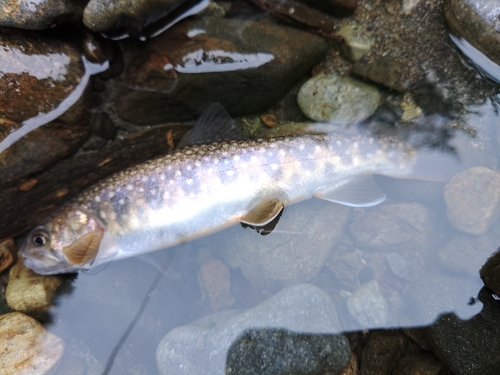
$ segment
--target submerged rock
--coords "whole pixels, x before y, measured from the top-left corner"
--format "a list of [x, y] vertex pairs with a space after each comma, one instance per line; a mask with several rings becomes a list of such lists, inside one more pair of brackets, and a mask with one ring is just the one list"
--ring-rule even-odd
[[80, 21], [82, 16], [84, 5], [83, 1], [73, 0], [39, 0], [35, 2], [31, 2], [24, 0], [0, 0], [0, 26], [12, 27], [16, 28], [32, 30], [41, 30], [51, 28], [62, 23], [76, 22]]
[[445, 0], [444, 13], [448, 25], [453, 33], [460, 38], [464, 38], [476, 48], [483, 53], [496, 64], [500, 64], [500, 20], [497, 15], [500, 14], [500, 3], [496, 0]]
[[387, 302], [381, 291], [378, 282], [373, 280], [360, 286], [347, 300], [347, 307], [352, 316], [356, 318], [361, 327], [366, 328], [386, 327], [389, 320], [389, 310]]
[[360, 363], [360, 375], [369, 375], [392, 374], [395, 367], [399, 359], [403, 357], [406, 353], [409, 345], [409, 341], [407, 337], [401, 333], [389, 331], [371, 331], [368, 335], [365, 346], [362, 353]]
[[382, 57], [369, 63], [358, 63], [354, 65], [352, 73], [358, 76], [369, 80], [375, 83], [383, 85], [388, 88], [402, 93], [406, 91], [410, 84], [410, 80], [406, 78], [406, 76], [409, 70], [403, 64], [393, 57]]
[[351, 224], [349, 229], [357, 244], [361, 247], [386, 252], [401, 252], [405, 250], [427, 250], [434, 240], [433, 222], [429, 210], [425, 207], [417, 203], [401, 203], [397, 204], [386, 204], [372, 208], [367, 210], [359, 211]]
[[[158, 347], [156, 358], [160, 374], [165, 375], [202, 373], [208, 375], [218, 375], [227, 373], [226, 363], [243, 365], [239, 360], [238, 349], [253, 344], [245, 340], [244, 333], [250, 329], [255, 330], [246, 337], [255, 337], [259, 342], [263, 338], [277, 351], [283, 347], [283, 341], [304, 345], [304, 336], [300, 333], [307, 333], [307, 341], [311, 340], [311, 348], [327, 343], [332, 350], [327, 350], [333, 355], [327, 360], [336, 369], [335, 374], [345, 367], [349, 359], [350, 349], [347, 339], [337, 334], [341, 329], [334, 304], [328, 295], [317, 287], [306, 284], [300, 284], [285, 289], [276, 295], [252, 309], [243, 312], [227, 311], [208, 316], [185, 326], [173, 329], [163, 338]], [[285, 351], [282, 355], [294, 357], [294, 363], [297, 358], [303, 358], [301, 354], [293, 351]], [[263, 371], [258, 373], [286, 374], [288, 369], [284, 368], [278, 372]], [[230, 369], [238, 373], [253, 374], [251, 368], [246, 367], [250, 372], [237, 372], [241, 369]], [[233, 353], [232, 359], [227, 361], [228, 353]], [[320, 355], [313, 360], [326, 359]], [[252, 339], [254, 345], [260, 345]]]
[[230, 272], [226, 265], [222, 261], [215, 259], [209, 259], [202, 264], [198, 275], [201, 286], [203, 290], [206, 294], [212, 307], [212, 311], [215, 312], [229, 308], [235, 301], [235, 297], [231, 294], [230, 285]]
[[358, 0], [300, 0], [304, 3], [313, 7], [321, 10], [324, 12], [336, 17], [349, 15], [354, 12], [358, 4]]
[[[287, 93], [298, 80], [307, 74], [317, 61], [325, 55], [327, 46], [324, 40], [312, 34], [262, 21], [257, 22], [223, 19], [214, 19], [205, 21], [183, 22], [150, 41], [146, 46], [147, 52], [141, 50], [138, 63], [128, 65], [125, 72], [124, 83], [117, 100], [117, 115], [127, 121], [147, 125], [169, 121], [191, 120], [197, 118], [207, 105], [214, 102], [220, 102], [232, 116], [237, 116], [266, 110]], [[245, 94], [239, 94], [244, 86]]]
[[358, 81], [348, 78], [343, 78], [335, 74], [319, 74], [306, 82], [301, 88], [296, 99], [303, 113], [312, 120], [333, 123], [341, 125], [346, 124], [351, 124], [365, 119], [372, 115], [378, 107], [380, 100], [380, 95], [377, 89]]
[[34, 374], [41, 375], [48, 373], [51, 368], [56, 364], [63, 354], [65, 345], [62, 339], [48, 332], [34, 319], [18, 312], [14, 312], [0, 316], [0, 362], [0, 373], [3, 375], [30, 375]]
[[369, 51], [373, 43], [368, 33], [364, 27], [358, 24], [347, 24], [340, 28], [337, 34], [344, 38], [344, 42], [341, 46], [341, 51], [345, 57], [349, 59], [354, 62], [360, 59], [363, 55]]
[[14, 241], [11, 239], [1, 242], [0, 243], [0, 274], [5, 270], [13, 263], [14, 259], [15, 250]]
[[[0, 100], [0, 165], [1, 185], [43, 170], [50, 165], [74, 152], [85, 140], [89, 134], [88, 115], [84, 109], [82, 97], [88, 82], [90, 73], [85, 67], [78, 49], [69, 43], [28, 32], [16, 32], [6, 29], [0, 33]], [[20, 138], [16, 143], [13, 137]]]
[[[220, 254], [229, 265], [234, 268], [240, 267], [245, 277], [257, 287], [273, 289], [299, 282], [307, 282], [317, 275], [321, 268], [325, 264], [332, 249], [341, 240], [349, 215], [349, 207], [318, 200], [310, 200], [286, 208], [274, 232], [265, 236], [261, 236], [251, 229], [246, 229], [244, 233], [240, 228], [234, 228], [223, 237], [224, 245], [220, 246]], [[258, 246], [255, 245], [258, 240]]]
[[481, 235], [488, 231], [500, 216], [500, 173], [483, 167], [473, 167], [452, 177], [444, 189], [444, 198], [446, 203], [448, 218], [451, 224], [456, 228], [464, 232], [476, 235]]

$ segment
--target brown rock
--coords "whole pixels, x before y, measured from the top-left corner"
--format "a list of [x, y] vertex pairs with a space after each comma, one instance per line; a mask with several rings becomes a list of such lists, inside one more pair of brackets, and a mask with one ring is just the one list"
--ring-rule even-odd
[[356, 63], [352, 70], [352, 73], [358, 76], [400, 92], [405, 92], [409, 86], [410, 80], [405, 79], [408, 69], [405, 69], [404, 65], [392, 57], [383, 57], [368, 63]]
[[18, 261], [13, 267], [10, 272], [9, 282], [6, 291], [6, 296], [7, 304], [14, 310], [32, 314], [43, 314], [47, 312], [52, 305], [52, 297], [57, 288], [61, 285], [63, 278], [59, 276], [42, 276], [25, 267], [23, 262], [23, 258], [19, 257]]
[[[90, 73], [85, 71], [80, 51], [69, 43], [28, 32], [16, 32], [6, 29], [1, 31], [0, 36], [0, 94], [0, 174], [2, 178], [2, 184], [22, 178], [41, 171], [50, 165], [74, 152], [89, 135], [88, 116], [83, 106], [82, 98]], [[13, 136], [23, 135], [17, 142], [12, 141]]]
[[419, 354], [414, 354], [405, 356], [399, 360], [392, 374], [393, 375], [440, 375], [446, 373], [446, 368], [433, 354], [429, 353], [421, 353]]
[[199, 279], [202, 287], [208, 295], [213, 312], [215, 312], [230, 308], [230, 307], [235, 301], [235, 299], [231, 293], [230, 288], [230, 271], [224, 263], [216, 259], [209, 259], [202, 264], [199, 273]]
[[356, 356], [352, 351], [350, 357], [349, 362], [342, 372], [338, 375], [358, 375], [358, 362]]
[[15, 248], [14, 241], [10, 239], [0, 243], [0, 273], [1, 273], [5, 270], [13, 263], [14, 259]]
[[369, 333], [366, 345], [363, 351], [360, 363], [360, 375], [387, 375], [391, 374], [396, 365], [397, 361], [406, 353], [408, 345], [408, 339], [401, 333], [389, 331], [373, 331]]
[[300, 0], [303, 2], [322, 11], [337, 17], [347, 16], [351, 14], [355, 11], [358, 4], [358, 0]]
[[65, 345], [62, 339], [48, 332], [34, 319], [18, 312], [14, 312], [0, 316], [0, 375], [41, 375], [45, 374], [56, 365], [63, 353]]
[[500, 174], [492, 170], [482, 167], [474, 167], [453, 176], [444, 188], [444, 198], [446, 203], [448, 218], [451, 224], [457, 229], [471, 234], [478, 235], [483, 234], [488, 231], [500, 216]]

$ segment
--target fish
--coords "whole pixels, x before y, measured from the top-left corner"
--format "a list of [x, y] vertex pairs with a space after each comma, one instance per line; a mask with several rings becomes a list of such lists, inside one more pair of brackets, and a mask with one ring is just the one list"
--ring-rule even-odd
[[[345, 135], [332, 133], [277, 137], [264, 139], [239, 139], [223, 140], [221, 134], [230, 134], [234, 139], [238, 127], [220, 104], [212, 104], [202, 115], [195, 125], [187, 146], [115, 174], [101, 181], [66, 203], [32, 230], [21, 245], [20, 253], [25, 259], [25, 265], [39, 274], [71, 273], [86, 270], [101, 264], [166, 248], [208, 235], [238, 223], [256, 228], [264, 227], [278, 218], [285, 206], [314, 197], [354, 207], [370, 207], [382, 202], [386, 197], [373, 178], [374, 174], [402, 178], [411, 175], [415, 157], [415, 150], [401, 142], [364, 135]], [[216, 123], [216, 140], [205, 144], [212, 123]]]

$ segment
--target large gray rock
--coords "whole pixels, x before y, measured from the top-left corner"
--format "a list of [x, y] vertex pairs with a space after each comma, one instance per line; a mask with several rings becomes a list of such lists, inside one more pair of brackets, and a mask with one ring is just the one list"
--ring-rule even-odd
[[474, 167], [453, 176], [444, 188], [444, 196], [447, 208], [448, 219], [453, 226], [459, 230], [472, 234], [477, 235], [483, 234], [487, 232], [500, 216], [500, 173], [483, 167]]
[[[329, 296], [322, 290], [314, 286], [306, 284], [299, 284], [283, 290], [276, 295], [252, 309], [243, 312], [233, 311], [226, 311], [208, 316], [185, 326], [173, 329], [163, 338], [158, 347], [156, 358], [160, 374], [192, 374], [221, 375], [226, 374], [226, 358], [232, 345], [239, 345], [238, 341], [245, 332], [251, 329], [283, 329], [294, 333], [330, 335], [329, 344], [336, 348], [332, 353], [336, 359], [337, 369], [342, 368], [347, 364], [350, 352], [349, 344], [345, 338], [337, 334], [341, 329], [335, 306]], [[290, 334], [278, 332], [278, 336], [282, 334], [291, 338]], [[269, 331], [271, 340], [275, 331]]]
[[361, 82], [350, 78], [343, 78], [335, 74], [319, 74], [306, 82], [301, 88], [296, 99], [303, 113], [312, 120], [333, 123], [341, 125], [354, 123], [364, 120], [374, 113], [378, 106], [380, 101], [380, 94], [377, 89]]
[[216, 245], [220, 248], [219, 253], [232, 268], [240, 267], [245, 277], [254, 285], [261, 288], [268, 288], [272, 290], [283, 286], [301, 282], [307, 282], [316, 276], [327, 260], [332, 249], [342, 238], [349, 216], [350, 208], [345, 206], [315, 199], [312, 199], [286, 208], [274, 232], [265, 236], [260, 236], [254, 231], [250, 229], [243, 231], [237, 227], [225, 233], [222, 239], [224, 245]]
[[500, 3], [496, 0], [446, 0], [444, 10], [445, 17], [449, 27], [456, 36], [460, 38], [464, 38], [476, 48], [497, 64], [500, 64], [500, 19], [497, 17], [500, 12]]
[[316, 62], [326, 54], [327, 46], [324, 40], [312, 34], [262, 21], [257, 22], [223, 19], [214, 19], [205, 21], [183, 22], [148, 42], [145, 50], [140, 51], [140, 55], [133, 57], [134, 64], [128, 64], [123, 77], [123, 85], [117, 99], [117, 113], [120, 118], [134, 123], [147, 125], [169, 121], [191, 120], [197, 118], [207, 105], [214, 102], [220, 102], [232, 116], [255, 113], [266, 110], [285, 95], [299, 79], [307, 75]]
[[62, 23], [68, 23], [72, 21], [80, 21], [83, 12], [84, 4], [82, 1], [74, 0], [40, 0], [36, 1], [18, 0], [0, 0], [0, 26], [13, 27], [22, 29], [37, 30], [41, 30], [50, 28]]

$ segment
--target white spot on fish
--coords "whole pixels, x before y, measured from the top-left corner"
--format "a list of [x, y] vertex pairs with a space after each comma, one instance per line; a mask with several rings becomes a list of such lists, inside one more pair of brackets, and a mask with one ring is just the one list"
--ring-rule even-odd
[[285, 156], [286, 154], [285, 150], [281, 149], [280, 151], [279, 149], [279, 155], [281, 156]]
[[160, 180], [163, 180], [161, 181], [165, 180], [166, 177], [165, 174], [161, 174], [160, 176]]
[[192, 166], [191, 165], [187, 165], [186, 169], [187, 171], [191, 171], [192, 170]]
[[258, 161], [258, 158], [255, 156], [251, 156], [251, 162], [255, 162], [254, 163]]
[[265, 152], [265, 148], [261, 147], [261, 149], [260, 147], [258, 151], [262, 153]]
[[193, 181], [193, 179], [187, 179], [186, 181], [187, 185], [192, 185]]
[[237, 162], [241, 159], [240, 158], [238, 155], [235, 155], [233, 158], [234, 161]]
[[219, 163], [219, 159], [215, 158], [214, 160], [213, 158], [213, 164], [218, 164]]
[[141, 187], [139, 190], [140, 192], [144, 192], [144, 188]]
[[353, 145], [354, 148], [358, 148], [359, 147], [359, 143], [358, 142], [354, 142]]
[[132, 188], [134, 188], [132, 184], [128, 184], [126, 188], [128, 188], [126, 189], [130, 191], [134, 189]]
[[109, 198], [113, 198], [115, 194], [113, 191], [110, 191], [109, 194]]
[[124, 205], [125, 204], [125, 200], [124, 199], [120, 199], [118, 203], [121, 205]]
[[234, 170], [228, 170], [227, 172], [226, 170], [226, 175], [229, 176], [233, 176], [234, 174]]
[[279, 164], [273, 163], [275, 164], [272, 164], [270, 165], [272, 170], [275, 171], [279, 169]]
[[314, 148], [315, 153], [316, 152], [319, 152], [321, 149], [322, 148], [318, 145], [317, 144]]
[[198, 161], [196, 161], [195, 164], [196, 167], [201, 167], [202, 164]]
[[342, 146], [342, 141], [338, 140], [337, 139], [336, 144], [339, 148], [340, 147]]
[[224, 165], [227, 165], [231, 162], [229, 160], [225, 160], [224, 163]]
[[101, 202], [101, 197], [99, 196], [95, 196], [94, 200], [97, 202]]
[[175, 176], [178, 177], [182, 175], [181, 171], [177, 170], [175, 173]]
[[165, 199], [168, 199], [170, 197], [170, 193], [169, 192], [165, 192], [163, 195], [164, 200]]
[[148, 181], [148, 177], [147, 176], [143, 176], [142, 180], [143, 182], [147, 182]]
[[305, 145], [304, 144], [300, 144], [298, 148], [299, 148], [300, 151], [303, 151], [305, 149]]
[[106, 217], [106, 213], [104, 211], [100, 211], [100, 217], [103, 219], [107, 218]]

